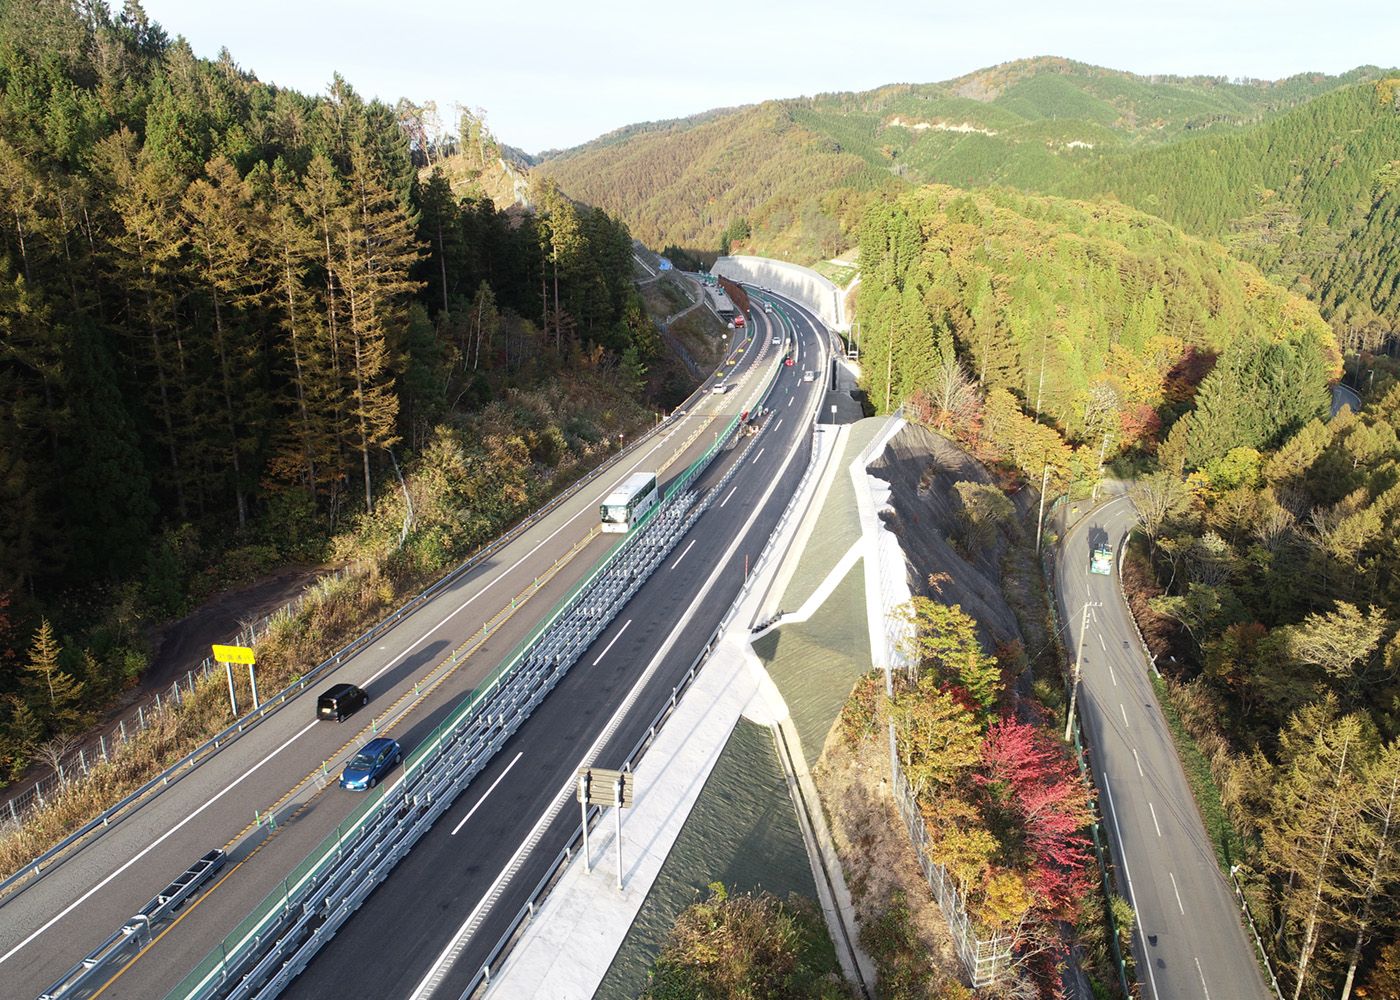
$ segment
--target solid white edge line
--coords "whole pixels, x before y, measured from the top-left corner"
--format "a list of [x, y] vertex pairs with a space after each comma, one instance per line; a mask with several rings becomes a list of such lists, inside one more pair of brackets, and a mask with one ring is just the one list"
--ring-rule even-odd
[[[1105, 772], [1103, 779], [1103, 785], [1107, 798], [1109, 809], [1108, 815], [1113, 827], [1129, 891], [1134, 897], [1131, 901], [1134, 910], [1135, 924], [1138, 929], [1140, 940], [1145, 936], [1132, 887], [1132, 881], [1123, 840], [1116, 818], [1116, 810], [1113, 803], [1109, 777]], [[1160, 997], [1155, 981], [1155, 974], [1152, 969], [1151, 956], [1144, 951], [1143, 955], [1147, 967], [1153, 998]]]
[[481, 806], [523, 755], [523, 751], [519, 751], [511, 762], [461, 820], [451, 831], [451, 835], [455, 836], [477, 810]]
[[[556, 817], [563, 804], [572, 794], [577, 784], [572, 774], [552, 803], [455, 933], [410, 994], [408, 1000], [425, 1000], [435, 989], [444, 964], [452, 953], [460, 947], [468, 930], [502, 885], [508, 882], [522, 856], [531, 849], [541, 830]], [[579, 766], [588, 766], [622, 720], [678, 639], [688, 621], [684, 620], [678, 623], [636, 682], [593, 744], [580, 760]], [[750, 518], [734, 536], [734, 540], [721, 558], [716, 561], [715, 568], [699, 592], [694, 602], [697, 606], [703, 602], [737, 551], [744, 537], [781, 481], [797, 452], [799, 438], [754, 508]]]
[[604, 656], [606, 656], [613, 646], [632, 623], [632, 619], [628, 619], [627, 621], [607, 645], [593, 662], [594, 666], [598, 665]]

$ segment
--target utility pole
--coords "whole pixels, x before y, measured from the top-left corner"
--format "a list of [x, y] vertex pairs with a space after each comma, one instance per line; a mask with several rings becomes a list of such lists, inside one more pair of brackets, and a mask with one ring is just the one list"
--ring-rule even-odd
[[1104, 459], [1109, 438], [1109, 432], [1105, 428], [1098, 459], [1096, 480], [1091, 495], [1091, 504], [1096, 502], [1097, 496], [1102, 480]]
[[1046, 493], [1048, 486], [1048, 451], [1044, 459], [1041, 491], [1040, 492], [1039, 508], [1037, 524], [1036, 549], [1038, 554], [1041, 544]]
[[887, 352], [887, 377], [886, 412], [890, 413], [892, 392], [892, 363], [894, 343], [894, 329], [891, 327]]
[[1072, 739], [1078, 689], [1081, 675], [1082, 657], [1082, 652], [1087, 625], [1088, 613], [1091, 608], [1097, 608], [1102, 606], [1101, 602], [1087, 601], [1082, 608], [1080, 633], [1078, 639], [1073, 674], [1072, 691], [1064, 740], [1068, 742]]

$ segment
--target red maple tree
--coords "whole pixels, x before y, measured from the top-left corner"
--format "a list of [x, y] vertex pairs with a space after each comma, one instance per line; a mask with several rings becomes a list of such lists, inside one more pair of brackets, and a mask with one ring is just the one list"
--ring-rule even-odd
[[982, 747], [986, 773], [980, 780], [987, 785], [1002, 785], [1010, 807], [1021, 821], [1026, 851], [1031, 868], [1030, 886], [1037, 901], [1037, 915], [1045, 921], [1073, 919], [1077, 900], [1093, 886], [1091, 843], [1084, 832], [1093, 818], [1089, 804], [1093, 796], [1064, 750], [1048, 731], [1007, 717], [991, 726]]

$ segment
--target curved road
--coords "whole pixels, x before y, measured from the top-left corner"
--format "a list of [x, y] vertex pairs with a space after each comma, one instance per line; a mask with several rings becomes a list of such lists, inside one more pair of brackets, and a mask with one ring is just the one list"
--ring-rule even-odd
[[[161, 997], [351, 811], [360, 799], [335, 787], [334, 778], [347, 755], [371, 736], [371, 725], [411, 747], [492, 671], [533, 626], [622, 536], [593, 536], [600, 498], [633, 469], [662, 470], [663, 481], [678, 474], [711, 443], [713, 434], [743, 406], [757, 379], [744, 389], [721, 395], [703, 393], [658, 434], [495, 553], [425, 602], [389, 632], [277, 712], [54, 864], [44, 875], [0, 899], [0, 998], [35, 997], [133, 914], [194, 860], [213, 847], [227, 847], [231, 858], [225, 877], [102, 995]], [[370, 707], [339, 726], [314, 720], [317, 693], [339, 681], [356, 683], [371, 693]], [[738, 382], [773, 359], [767, 340], [755, 339], [733, 355], [727, 381]], [[492, 619], [490, 635], [449, 674], [440, 668], [451, 651], [480, 637], [486, 620]], [[514, 612], [510, 610], [527, 591], [533, 595]], [[266, 824], [269, 811], [277, 817], [275, 831]]]
[[[744, 463], [689, 533], [494, 760], [282, 996], [312, 1000], [330, 996], [459, 997], [579, 824], [573, 778], [580, 765], [618, 768], [671, 695], [740, 589], [750, 562], [756, 559], [804, 472], [811, 445], [812, 420], [823, 397], [822, 383], [801, 381], [801, 357], [821, 352], [824, 329], [801, 317], [793, 367], [781, 367], [769, 404], [772, 410], [752, 444], [742, 437], [728, 460]], [[777, 317], [753, 310], [749, 320], [771, 356]], [[719, 461], [700, 483], [701, 496], [722, 476], [726, 462]]]
[[[1119, 883], [1138, 913], [1134, 947], [1143, 995], [1152, 1000], [1265, 1000], [1269, 997], [1232, 893], [1219, 869], [1148, 676], [1144, 658], [1116, 576], [1089, 574], [1090, 553], [1101, 544], [1110, 544], [1117, 555], [1137, 519], [1129, 499], [1120, 496], [1098, 508], [1069, 530], [1059, 548], [1055, 595], [1070, 654], [1082, 647], [1082, 676], [1078, 698], [1088, 756], [1099, 790], [1099, 803], [1111, 842], [1111, 858], [1119, 865]], [[1081, 644], [1080, 629], [1085, 602], [1094, 602]]]

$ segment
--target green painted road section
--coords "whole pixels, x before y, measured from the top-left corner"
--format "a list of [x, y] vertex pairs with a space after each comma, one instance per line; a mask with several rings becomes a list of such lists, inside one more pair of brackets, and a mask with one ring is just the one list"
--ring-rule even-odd
[[720, 881], [733, 891], [767, 890], [782, 898], [793, 892], [815, 899], [813, 878], [769, 728], [740, 719], [719, 757], [685, 825], [661, 869], [628, 934], [594, 996], [596, 1000], [634, 1000], [647, 984], [648, 972], [681, 910], [706, 896], [708, 883]]
[[809, 768], [816, 763], [828, 734], [857, 679], [870, 669], [871, 659], [865, 613], [864, 567], [858, 561], [809, 621], [779, 627], [752, 644], [785, 700], [801, 741], [803, 754]]
[[799, 558], [798, 563], [784, 593], [780, 606], [789, 613], [797, 611], [816, 590], [842, 557], [862, 536], [854, 485], [849, 470], [849, 465], [883, 427], [886, 418], [868, 418], [850, 426], [843, 445], [843, 453], [831, 459], [837, 468], [812, 532]]

